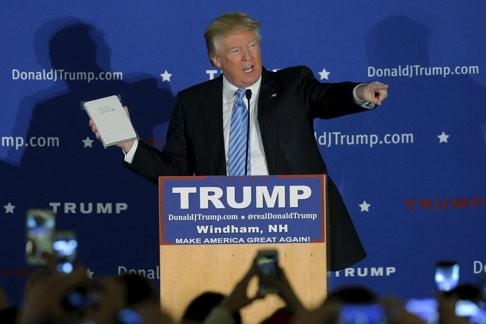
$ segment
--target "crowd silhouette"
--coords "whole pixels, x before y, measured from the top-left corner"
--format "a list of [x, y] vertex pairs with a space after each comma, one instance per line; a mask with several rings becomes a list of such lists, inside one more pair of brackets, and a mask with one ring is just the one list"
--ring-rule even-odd
[[[462, 283], [447, 292], [431, 292], [432, 299], [435, 303], [434, 315], [428, 314], [407, 308], [406, 302], [397, 296], [377, 296], [370, 287], [358, 286], [342, 287], [330, 292], [326, 297], [323, 293], [322, 303], [317, 307], [309, 308], [304, 306], [294, 291], [283, 268], [279, 267], [277, 276], [269, 279], [271, 284], [276, 288], [276, 293], [285, 305], [277, 309], [262, 321], [254, 322], [250, 319], [243, 320], [240, 312], [246, 307], [255, 302], [265, 302], [265, 297], [255, 292], [249, 292], [248, 288], [251, 281], [259, 276], [257, 263], [249, 261], [250, 267], [228, 294], [209, 290], [196, 297], [187, 305], [181, 318], [177, 319], [165, 311], [153, 282], [138, 274], [127, 274], [90, 278], [88, 270], [79, 262], [70, 274], [60, 273], [56, 268], [57, 257], [45, 254], [46, 265], [36, 268], [27, 280], [20, 305], [11, 305], [4, 291], [0, 288], [0, 323], [25, 324], [73, 323], [82, 324], [139, 324], [143, 323], [218, 324], [238, 324], [242, 323], [269, 324], [275, 323], [284, 324], [344, 324], [348, 323], [365, 324], [393, 323], [400, 324], [430, 323], [451, 324], [486, 323], [484, 308], [484, 299], [479, 286]], [[473, 316], [457, 313], [457, 304], [466, 300], [477, 306], [478, 314]]]

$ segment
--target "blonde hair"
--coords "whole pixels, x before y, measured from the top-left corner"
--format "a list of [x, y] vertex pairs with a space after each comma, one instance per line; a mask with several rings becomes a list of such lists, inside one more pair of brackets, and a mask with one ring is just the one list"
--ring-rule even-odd
[[259, 32], [260, 23], [254, 20], [244, 13], [238, 12], [229, 12], [213, 20], [207, 28], [204, 34], [209, 58], [216, 55], [219, 49], [217, 43], [218, 38], [229, 33], [236, 32], [244, 32], [249, 31], [254, 33], [258, 43], [260, 43], [261, 39], [260, 30]]

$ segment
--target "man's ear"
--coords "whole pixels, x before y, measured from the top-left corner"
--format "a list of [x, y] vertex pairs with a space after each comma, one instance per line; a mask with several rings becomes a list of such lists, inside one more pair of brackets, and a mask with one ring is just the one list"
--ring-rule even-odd
[[219, 57], [220, 56], [211, 56], [210, 58], [213, 65], [218, 68], [221, 68], [222, 64], [221, 66], [221, 61]]

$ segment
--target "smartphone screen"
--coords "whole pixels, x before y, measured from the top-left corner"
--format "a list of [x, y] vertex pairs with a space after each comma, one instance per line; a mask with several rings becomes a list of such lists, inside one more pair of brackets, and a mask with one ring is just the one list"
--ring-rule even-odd
[[435, 281], [437, 289], [442, 292], [447, 292], [453, 289], [458, 285], [459, 281], [459, 264], [454, 261], [440, 261], [436, 263], [435, 277]]
[[471, 300], [459, 300], [456, 302], [455, 309], [455, 313], [457, 316], [464, 317], [470, 317], [477, 316], [480, 312], [480, 306]]
[[26, 259], [28, 264], [35, 265], [42, 265], [46, 263], [45, 259], [41, 256], [45, 253], [52, 254], [53, 250], [52, 246], [55, 230], [55, 215], [52, 210], [46, 209], [28, 209], [26, 217]]
[[354, 324], [358, 323], [367, 324], [386, 324], [386, 316], [384, 310], [382, 306], [378, 304], [345, 304], [340, 307], [339, 317], [338, 324]]
[[279, 269], [278, 262], [278, 254], [276, 250], [262, 250], [258, 252], [256, 258], [256, 263], [258, 268], [259, 288], [259, 294], [263, 296], [269, 293], [276, 293], [277, 290], [271, 283], [272, 278], [277, 278]]
[[76, 258], [78, 243], [74, 231], [61, 231], [56, 233], [53, 243], [53, 249], [57, 258], [56, 268], [58, 272], [65, 274], [71, 273], [74, 269], [74, 262]]
[[438, 309], [438, 303], [435, 298], [429, 297], [431, 298], [413, 298], [406, 301], [405, 307], [407, 311], [417, 316], [427, 323], [437, 323], [439, 318]]

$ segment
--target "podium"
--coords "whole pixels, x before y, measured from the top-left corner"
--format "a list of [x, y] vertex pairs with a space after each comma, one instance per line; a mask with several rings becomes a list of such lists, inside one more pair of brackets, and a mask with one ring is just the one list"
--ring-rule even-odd
[[[292, 288], [305, 306], [311, 308], [321, 304], [327, 294], [327, 232], [325, 175], [304, 175], [300, 176], [273, 176], [225, 177], [221, 176], [195, 177], [159, 177], [160, 267], [160, 287], [162, 308], [177, 320], [181, 318], [186, 307], [197, 296], [207, 291], [229, 294], [248, 270], [259, 250], [274, 249], [278, 251], [280, 267], [284, 269]], [[277, 295], [266, 295], [241, 310], [243, 323], [258, 323], [285, 304]], [[255, 296], [257, 289], [258, 279], [253, 277], [248, 289], [248, 296]]]

